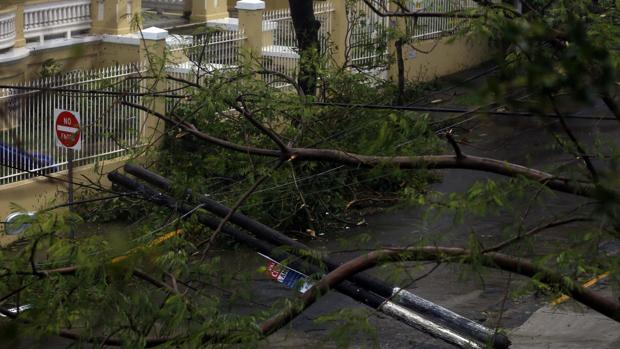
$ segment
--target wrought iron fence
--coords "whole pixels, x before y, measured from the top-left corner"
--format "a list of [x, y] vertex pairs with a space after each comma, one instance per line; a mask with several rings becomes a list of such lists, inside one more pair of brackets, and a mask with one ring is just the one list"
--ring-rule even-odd
[[[419, 40], [426, 40], [441, 37], [452, 33], [461, 25], [467, 21], [465, 19], [452, 17], [420, 17], [416, 19], [412, 18], [406, 18], [406, 27], [407, 33], [411, 38]], [[465, 10], [474, 8], [478, 6], [475, 1], [471, 0], [408, 0], [408, 10], [417, 12], [454, 13], [462, 12]]]
[[[389, 25], [389, 21], [388, 17], [382, 17], [377, 14], [364, 2], [360, 0], [350, 4], [347, 8], [347, 19], [348, 23], [347, 30], [347, 59], [353, 66], [360, 67], [372, 67], [380, 65], [385, 65], [385, 59], [388, 53], [387, 45], [388, 47], [387, 29]], [[372, 0], [376, 5], [375, 7], [382, 10], [387, 9], [390, 0]]]
[[54, 134], [55, 130], [53, 117], [55, 109], [63, 109], [78, 112], [81, 118], [82, 149], [74, 151], [75, 166], [91, 164], [107, 159], [125, 155], [133, 148], [140, 144], [141, 113], [136, 110], [121, 104], [118, 95], [98, 93], [91, 91], [120, 91], [128, 93], [121, 98], [136, 103], [141, 103], [141, 96], [131, 96], [131, 93], [140, 91], [140, 79], [130, 79], [144, 72], [141, 66], [131, 65], [123, 65], [90, 71], [78, 71], [59, 76], [49, 77], [19, 85], [11, 89], [0, 89], [0, 102], [6, 111], [0, 120], [0, 185], [27, 179], [41, 174], [65, 170], [67, 165], [67, 150], [57, 146]]
[[172, 53], [179, 53], [196, 65], [205, 66], [211, 66], [211, 68], [218, 68], [236, 66], [239, 64], [241, 57], [241, 50], [246, 38], [243, 31], [209, 31], [205, 33], [192, 35], [176, 36], [177, 40], [170, 40], [172, 43], [170, 47]]

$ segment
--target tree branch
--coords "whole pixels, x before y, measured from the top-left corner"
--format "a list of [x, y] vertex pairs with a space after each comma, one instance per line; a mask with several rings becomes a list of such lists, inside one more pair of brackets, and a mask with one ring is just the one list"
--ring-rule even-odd
[[[372, 167], [389, 165], [403, 169], [467, 169], [494, 173], [510, 177], [517, 177], [521, 176], [540, 183], [554, 190], [589, 197], [594, 197], [595, 186], [589, 183], [573, 182], [567, 179], [558, 177], [546, 172], [511, 163], [501, 160], [467, 155], [460, 159], [452, 155], [389, 156], [364, 155], [331, 149], [297, 148], [289, 148], [291, 160], [300, 161], [324, 161], [359, 167]], [[200, 131], [192, 124], [185, 122], [179, 123], [175, 120], [141, 105], [125, 101], [120, 103], [149, 113], [171, 124], [177, 124], [186, 131], [200, 139], [227, 149], [254, 155], [279, 158], [282, 151], [241, 145], [212, 136]]]
[[423, 247], [398, 248], [379, 250], [360, 256], [343, 264], [328, 274], [315, 286], [316, 290], [310, 290], [308, 295], [303, 297], [302, 307], [290, 306], [263, 326], [261, 324], [261, 329], [275, 328], [288, 321], [299, 313], [315, 300], [317, 295], [325, 292], [342, 281], [356, 274], [380, 264], [391, 262], [396, 262], [430, 260], [454, 262], [455, 257], [461, 263], [481, 262], [484, 266], [504, 270], [531, 278], [535, 278], [539, 281], [558, 288], [564, 293], [570, 295], [573, 299], [602, 314], [620, 323], [620, 302], [605, 298], [558, 273], [546, 268], [538, 266], [526, 259], [495, 252], [490, 252], [477, 255], [463, 248], [427, 246]]
[[598, 182], [598, 175], [596, 170], [590, 158], [587, 153], [583, 148], [580, 143], [567, 124], [565, 119], [556, 104], [554, 97], [550, 95], [547, 95], [550, 101], [553, 109], [557, 116], [563, 129], [575, 147], [579, 158], [583, 160], [594, 182]]
[[449, 143], [452, 147], [455, 153], [456, 158], [458, 159], [462, 159], [465, 157], [462, 152], [458, 144], [454, 138], [453, 135], [453, 131], [451, 128], [449, 131], [445, 133], [445, 135]]
[[229, 105], [243, 115], [252, 125], [269, 138], [280, 148], [281, 154], [282, 159], [285, 161], [290, 152], [287, 146], [280, 138], [277, 134], [266, 127], [260, 123], [255, 119], [253, 115], [248, 109], [242, 95], [237, 98], [237, 103], [241, 103], [241, 107], [235, 103], [230, 103]]

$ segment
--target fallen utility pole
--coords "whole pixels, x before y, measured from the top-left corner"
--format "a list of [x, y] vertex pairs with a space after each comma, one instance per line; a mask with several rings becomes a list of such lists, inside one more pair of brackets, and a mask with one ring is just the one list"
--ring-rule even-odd
[[[435, 323], [412, 311], [387, 299], [358, 286], [346, 280], [335, 286], [336, 290], [358, 301], [414, 328], [442, 340], [462, 348], [481, 349], [485, 347], [439, 324]], [[197, 211], [189, 204], [178, 203], [175, 199], [168, 195], [157, 191], [130, 178], [117, 172], [108, 173], [108, 178], [114, 183], [141, 194], [147, 200], [159, 205], [173, 209], [182, 214], [188, 213], [193, 211], [200, 223], [212, 229], [217, 229], [221, 220]], [[229, 226], [224, 226], [221, 231], [236, 240], [280, 262], [285, 262], [297, 269], [309, 274], [323, 274], [322, 270], [316, 266], [309, 264], [286, 252], [282, 251], [281, 247], [258, 239]]]
[[[488, 344], [497, 349], [510, 347], [510, 341], [504, 334], [499, 333], [465, 317], [418, 296], [406, 290], [388, 284], [365, 273], [361, 273], [350, 277], [351, 281], [387, 299], [393, 300], [408, 308], [425, 315], [430, 316], [444, 325], [468, 336], [482, 343]], [[258, 237], [276, 245], [286, 246], [305, 251], [311, 251], [309, 247], [302, 243], [292, 239], [278, 231], [237, 212], [230, 217], [231, 222], [249, 231]], [[125, 171], [149, 183], [167, 191], [172, 190], [172, 183], [167, 179], [136, 165], [126, 164]], [[201, 194], [197, 198], [205, 209], [221, 217], [225, 217], [230, 212], [229, 208]], [[325, 256], [322, 260], [330, 271], [335, 269], [341, 264]], [[318, 255], [313, 252], [308, 255]]]

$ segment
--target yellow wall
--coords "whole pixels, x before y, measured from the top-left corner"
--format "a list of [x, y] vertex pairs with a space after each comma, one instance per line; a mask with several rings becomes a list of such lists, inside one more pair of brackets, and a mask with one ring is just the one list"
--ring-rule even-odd
[[11, 63], [0, 64], [0, 84], [13, 84], [21, 82], [26, 81], [27, 67], [27, 63], [25, 59], [21, 59]]
[[39, 50], [30, 53], [28, 57], [7, 63], [0, 63], [0, 84], [9, 84], [37, 79], [44, 63], [51, 58], [56, 63], [63, 72], [79, 69], [91, 69], [121, 64], [125, 64], [137, 62], [140, 56], [140, 45], [132, 45], [102, 42], [93, 42], [64, 47]]
[[[63, 181], [54, 181], [45, 177], [40, 177], [0, 186], [0, 220], [4, 220], [7, 215], [12, 212], [11, 205], [14, 203], [29, 211], [36, 211], [49, 206], [50, 202], [54, 201], [55, 204], [61, 204], [66, 202], [67, 184]], [[88, 165], [80, 167], [74, 169], [74, 174], [75, 182], [80, 183], [89, 184], [85, 177], [96, 183], [100, 183], [103, 187], [110, 187], [111, 185], [105, 174], [123, 166], [127, 158], [119, 158], [101, 163], [96, 170], [94, 165]], [[54, 178], [67, 179], [67, 170], [50, 176]], [[78, 196], [85, 191], [78, 186], [74, 186], [76, 195]], [[0, 235], [3, 231], [5, 225], [0, 225]]]
[[140, 45], [134, 45], [111, 43], [101, 43], [100, 46], [99, 57], [95, 61], [95, 65], [98, 67], [104, 67], [118, 64], [120, 65], [138, 62], [140, 55]]
[[265, 2], [266, 10], [289, 8], [289, 4], [288, 0], [264, 0]]
[[[460, 38], [451, 42], [448, 38], [442, 39], [438, 42], [434, 40], [427, 40], [416, 43], [415, 47], [424, 52], [430, 51], [430, 53], [423, 53], [416, 51], [408, 45], [403, 48], [403, 54], [405, 66], [405, 79], [412, 82], [420, 82], [429, 81], [439, 77], [455, 73], [475, 66], [489, 59], [490, 48], [487, 39], [480, 37], [476, 38]], [[397, 76], [396, 64], [393, 64], [390, 70], [390, 76], [395, 81]]]

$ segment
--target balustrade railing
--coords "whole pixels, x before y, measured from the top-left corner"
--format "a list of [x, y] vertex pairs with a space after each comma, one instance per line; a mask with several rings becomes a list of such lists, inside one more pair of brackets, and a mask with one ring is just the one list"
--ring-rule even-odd
[[15, 13], [9, 13], [7, 14], [0, 15], [0, 50], [12, 47], [14, 45], [16, 37], [16, 26], [15, 28], [16, 21], [16, 17]]
[[63, 35], [69, 39], [74, 32], [88, 30], [91, 26], [91, 0], [72, 0], [70, 1], [64, 1], [27, 5], [24, 11], [24, 34], [26, 39], [39, 38], [40, 43], [44, 41], [46, 36], [52, 36]]

